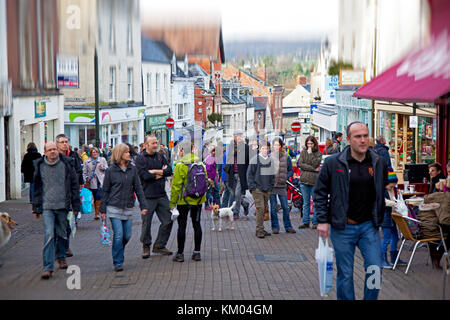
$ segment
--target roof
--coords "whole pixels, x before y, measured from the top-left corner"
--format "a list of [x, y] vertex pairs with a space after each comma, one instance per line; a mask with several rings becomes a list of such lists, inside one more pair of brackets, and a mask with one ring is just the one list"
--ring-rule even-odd
[[201, 56], [205, 56], [214, 60], [221, 60], [222, 63], [225, 63], [225, 57], [223, 43], [222, 30], [220, 20], [213, 24], [204, 25], [196, 24], [187, 24], [183, 25], [178, 23], [174, 23], [169, 19], [160, 24], [152, 24], [152, 19], [146, 16], [142, 18], [142, 34], [151, 39], [163, 41], [178, 55]]
[[302, 85], [298, 85], [292, 92], [283, 99], [283, 106], [291, 107], [295, 107], [304, 106], [300, 103], [306, 98], [307, 98], [309, 103], [310, 94]]
[[226, 80], [234, 79], [240, 82], [242, 86], [252, 88], [254, 97], [262, 97], [267, 96], [269, 91], [269, 87], [265, 86], [263, 81], [259, 79], [253, 75], [250, 75], [242, 70], [229, 65], [222, 68], [222, 78]]
[[171, 62], [170, 58], [167, 57], [166, 53], [161, 47], [159, 43], [153, 40], [143, 37], [141, 37], [141, 43], [142, 61], [149, 62], [156, 62], [161, 63], [170, 64]]
[[253, 99], [254, 101], [255, 111], [265, 111], [268, 101], [268, 97], [254, 97]]

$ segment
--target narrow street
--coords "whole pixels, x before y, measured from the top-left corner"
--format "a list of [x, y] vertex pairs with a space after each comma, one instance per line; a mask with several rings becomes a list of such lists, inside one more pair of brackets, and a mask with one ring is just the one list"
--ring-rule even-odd
[[[133, 235], [125, 251], [124, 273], [115, 273], [112, 267], [111, 248], [101, 247], [99, 230], [101, 222], [93, 220], [93, 215], [82, 216], [75, 237], [71, 239], [71, 247], [75, 255], [67, 260], [69, 265], [78, 265], [81, 270], [81, 290], [69, 290], [66, 284], [70, 274], [56, 268], [50, 281], [41, 280], [43, 236], [42, 220], [36, 220], [26, 199], [0, 203], [0, 212], [7, 211], [19, 225], [14, 230], [10, 243], [0, 250], [0, 258], [4, 263], [0, 270], [0, 299], [68, 299], [72, 300], [121, 299], [186, 300], [314, 300], [321, 299], [314, 253], [317, 246], [317, 230], [298, 230], [299, 220], [298, 211], [292, 211], [291, 218], [297, 234], [286, 234], [283, 229], [279, 234], [261, 239], [255, 238], [255, 218], [251, 208], [250, 219], [235, 221], [235, 231], [212, 232], [209, 212], [202, 212], [203, 239], [201, 252], [203, 261], [195, 262], [190, 259], [193, 248], [193, 236], [192, 225], [188, 225], [184, 264], [173, 262], [172, 257], [153, 255], [147, 260], [141, 259], [141, 244], [139, 240], [141, 224], [140, 217], [136, 215], [133, 222]], [[379, 300], [438, 300], [442, 298], [442, 272], [426, 265], [427, 248], [419, 248], [408, 275], [404, 274], [405, 267], [384, 271]], [[357, 299], [361, 299], [363, 294], [363, 262], [358, 250], [355, 259], [355, 290]], [[167, 248], [176, 251], [176, 233], [177, 225], [175, 222]], [[336, 270], [334, 270], [333, 288], [328, 297], [323, 299], [336, 300], [335, 284]], [[156, 236], [159, 221], [154, 217], [151, 234]], [[408, 260], [411, 251], [407, 250], [402, 256], [402, 260]], [[446, 299], [450, 297], [450, 286], [447, 286]], [[270, 231], [270, 220], [264, 226]]]

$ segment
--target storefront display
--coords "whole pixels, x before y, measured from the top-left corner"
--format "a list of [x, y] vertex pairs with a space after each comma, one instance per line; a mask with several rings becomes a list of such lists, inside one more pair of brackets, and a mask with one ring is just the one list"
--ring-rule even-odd
[[[378, 115], [378, 135], [384, 136], [389, 146], [391, 159], [393, 165], [396, 170], [404, 170], [406, 164], [411, 163], [411, 155], [413, 148], [413, 129], [409, 127], [409, 115], [399, 114], [380, 111]], [[415, 139], [416, 159], [416, 163], [434, 163], [436, 156], [436, 121], [434, 118], [422, 117], [418, 117], [419, 121]]]

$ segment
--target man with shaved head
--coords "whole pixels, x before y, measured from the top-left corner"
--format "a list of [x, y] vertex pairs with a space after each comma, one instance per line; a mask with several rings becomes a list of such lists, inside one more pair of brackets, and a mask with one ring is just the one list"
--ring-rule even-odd
[[347, 140], [349, 144], [341, 153], [331, 155], [326, 159], [317, 179], [314, 192], [314, 202], [317, 214], [319, 236], [323, 238], [331, 237], [336, 256], [337, 276], [336, 284], [337, 290], [337, 299], [342, 300], [355, 300], [353, 277], [354, 257], [356, 245], [364, 258], [364, 266], [366, 273], [364, 291], [364, 299], [371, 300], [377, 300], [381, 284], [381, 245], [379, 229], [384, 218], [385, 202], [384, 196], [387, 183], [387, 166], [384, 159], [369, 147], [369, 130], [365, 124], [357, 121], [350, 124], [347, 128]]
[[149, 207], [148, 213], [142, 217], [142, 231], [140, 240], [143, 244], [143, 249], [142, 258], [146, 259], [150, 257], [150, 247], [152, 242], [151, 231], [151, 225], [153, 216], [155, 211], [161, 223], [159, 228], [158, 235], [154, 243], [153, 252], [165, 255], [170, 255], [173, 253], [167, 249], [166, 245], [169, 239], [173, 224], [169, 204], [169, 200], [165, 188], [165, 178], [172, 176], [172, 169], [167, 160], [158, 150], [158, 139], [154, 136], [146, 136], [144, 143], [145, 148], [137, 158], [135, 163], [138, 170], [139, 175]]
[[42, 279], [49, 279], [54, 271], [54, 266], [55, 246], [56, 244], [56, 257], [60, 269], [67, 269], [66, 256], [67, 224], [68, 224], [67, 215], [69, 211], [73, 211], [74, 215], [78, 213], [80, 209], [79, 186], [78, 179], [70, 159], [59, 153], [55, 142], [46, 142], [44, 149], [44, 157], [36, 161], [36, 167], [34, 179], [35, 186], [32, 210], [38, 220], [42, 214], [44, 223], [43, 275], [42, 273]]

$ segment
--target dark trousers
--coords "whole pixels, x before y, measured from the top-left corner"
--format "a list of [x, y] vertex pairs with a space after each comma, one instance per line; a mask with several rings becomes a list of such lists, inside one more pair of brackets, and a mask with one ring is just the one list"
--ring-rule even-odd
[[178, 205], [177, 208], [180, 214], [178, 218], [177, 217], [178, 225], [177, 239], [178, 245], [178, 252], [176, 253], [182, 254], [184, 251], [186, 235], [187, 219], [189, 212], [191, 213], [191, 218], [193, 226], [194, 232], [194, 242], [195, 244], [194, 251], [200, 251], [202, 238], [202, 231], [201, 227], [200, 220], [202, 205], [193, 206], [183, 205]]
[[154, 213], [156, 212], [157, 216], [161, 223], [155, 243], [154, 247], [155, 246], [159, 248], [165, 248], [171, 233], [173, 222], [171, 219], [171, 215], [168, 198], [167, 196], [159, 198], [151, 199], [147, 199], [149, 209], [146, 215], [142, 216], [142, 229], [140, 241], [145, 245], [151, 245], [152, 241], [151, 232], [151, 226]]

